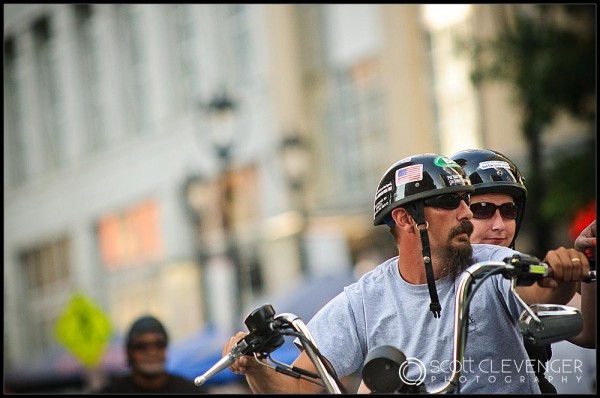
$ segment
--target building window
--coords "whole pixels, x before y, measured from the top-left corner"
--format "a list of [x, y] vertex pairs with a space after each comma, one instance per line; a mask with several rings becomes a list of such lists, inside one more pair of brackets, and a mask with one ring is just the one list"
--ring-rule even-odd
[[60, 237], [22, 251], [20, 257], [25, 284], [24, 316], [23, 324], [27, 326], [22, 329], [27, 335], [28, 346], [31, 353], [37, 352], [42, 353], [47, 352], [55, 340], [54, 331], [54, 325], [68, 300], [72, 289], [72, 266], [70, 252], [71, 239]]
[[251, 61], [252, 48], [251, 43], [251, 35], [248, 23], [248, 9], [249, 5], [239, 4], [231, 4], [227, 6], [227, 23], [231, 46], [233, 50], [233, 59], [232, 66], [234, 69], [232, 72], [235, 78], [236, 85], [243, 85], [250, 83], [251, 69], [253, 64]]
[[198, 52], [195, 48], [196, 41], [195, 26], [198, 22], [195, 18], [195, 11], [196, 5], [184, 4], [168, 4], [169, 31], [172, 36], [172, 44], [169, 48], [172, 52], [170, 56], [172, 63], [171, 74], [170, 78], [173, 83], [174, 95], [176, 102], [182, 106], [175, 106], [175, 110], [182, 108], [187, 109], [194, 108], [199, 91], [200, 73], [198, 69], [199, 62], [198, 57]]
[[9, 185], [15, 187], [21, 185], [25, 182], [27, 174], [27, 169], [25, 145], [23, 125], [23, 111], [20, 87], [20, 81], [18, 73], [18, 60], [15, 40], [11, 38], [4, 40], [4, 60], [5, 58], [4, 91], [5, 99], [4, 103], [5, 109], [5, 153], [7, 157], [8, 181]]
[[218, 68], [218, 84], [229, 88], [247, 84], [250, 80], [252, 64], [250, 57], [252, 51], [250, 37], [250, 32], [248, 24], [248, 9], [249, 5], [237, 4], [222, 4], [211, 7], [211, 17], [218, 21], [215, 23], [216, 29], [215, 35], [216, 45], [218, 49], [214, 63]]
[[33, 26], [35, 64], [37, 80], [37, 94], [39, 98], [41, 120], [39, 124], [42, 135], [44, 166], [50, 169], [56, 169], [63, 165], [66, 159], [64, 151], [65, 147], [63, 132], [62, 110], [64, 105], [59, 92], [60, 83], [58, 78], [55, 45], [55, 39], [51, 27], [50, 21], [46, 16], [35, 22]]
[[76, 33], [78, 64], [81, 84], [79, 95], [85, 126], [86, 148], [87, 152], [97, 152], [106, 146], [106, 135], [101, 90], [101, 71], [102, 63], [99, 56], [98, 39], [94, 29], [94, 7], [89, 4], [78, 4], [73, 5], [76, 23]]
[[103, 216], [98, 223], [98, 234], [102, 264], [110, 270], [114, 270], [158, 261], [162, 254], [162, 242], [158, 207], [154, 201], [149, 200], [140, 203], [122, 212]]
[[149, 98], [148, 93], [149, 79], [144, 49], [142, 26], [142, 5], [134, 4], [117, 4], [117, 43], [119, 44], [120, 80], [123, 92], [124, 110], [121, 116], [125, 118], [126, 125], [130, 134], [142, 134], [149, 124]]
[[338, 68], [332, 73], [333, 91], [330, 106], [327, 113], [327, 130], [329, 134], [329, 147], [332, 155], [331, 160], [335, 178], [330, 182], [334, 189], [330, 191], [335, 198], [336, 204], [340, 206], [339, 199], [343, 200], [345, 204], [363, 206], [372, 200], [372, 186], [378, 182], [381, 169], [385, 168], [381, 155], [385, 141], [385, 120], [383, 108], [383, 94], [378, 63], [373, 59], [356, 63], [348, 68]]

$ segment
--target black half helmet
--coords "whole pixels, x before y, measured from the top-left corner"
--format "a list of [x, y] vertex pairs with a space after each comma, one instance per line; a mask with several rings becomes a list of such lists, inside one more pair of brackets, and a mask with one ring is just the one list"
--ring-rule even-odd
[[374, 226], [385, 224], [392, 225], [391, 214], [393, 209], [413, 202], [440, 195], [458, 192], [473, 192], [474, 190], [460, 165], [448, 157], [432, 153], [427, 153], [407, 157], [395, 163], [385, 172], [380, 181], [376, 193], [374, 203]]
[[514, 163], [504, 155], [498, 151], [487, 149], [467, 149], [456, 153], [451, 158], [462, 167], [474, 188], [474, 195], [490, 193], [500, 193], [507, 194], [512, 196], [517, 206], [517, 213], [515, 235], [510, 245], [514, 249], [516, 239], [521, 226], [526, 204], [527, 190], [524, 183], [525, 178]]
[[398, 161], [386, 171], [380, 181], [375, 195], [374, 206], [374, 225], [386, 224], [391, 228], [394, 224], [391, 214], [392, 210], [401, 206], [405, 207], [418, 226], [424, 225], [426, 227], [419, 229], [428, 288], [431, 301], [429, 308], [435, 318], [440, 318], [441, 308], [435, 284], [434, 276], [429, 243], [428, 229], [424, 214], [424, 199], [440, 195], [461, 192], [473, 192], [474, 190], [464, 172], [461, 166], [448, 157], [431, 153], [411, 156]]

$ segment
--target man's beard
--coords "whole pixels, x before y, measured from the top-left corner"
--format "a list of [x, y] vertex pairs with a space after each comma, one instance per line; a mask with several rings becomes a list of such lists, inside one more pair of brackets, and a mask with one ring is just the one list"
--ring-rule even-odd
[[472, 256], [473, 252], [472, 247], [469, 241], [459, 242], [458, 244], [454, 244], [451, 242], [453, 238], [462, 233], [466, 233], [469, 238], [474, 229], [473, 224], [469, 221], [462, 221], [460, 226], [454, 228], [450, 231], [447, 242], [443, 249], [444, 254], [443, 259], [445, 260], [441, 265], [441, 277], [445, 277], [448, 276], [454, 279], [468, 267], [472, 264], [473, 260]]

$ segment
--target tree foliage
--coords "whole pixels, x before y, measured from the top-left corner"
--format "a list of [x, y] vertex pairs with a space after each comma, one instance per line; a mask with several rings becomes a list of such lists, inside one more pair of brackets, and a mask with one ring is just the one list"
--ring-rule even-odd
[[558, 111], [565, 110], [573, 116], [590, 122], [595, 119], [596, 65], [595, 5], [538, 5], [536, 13], [527, 13], [516, 6], [513, 22], [495, 38], [488, 41], [475, 42], [472, 48], [477, 67], [472, 74], [473, 83], [478, 84], [487, 79], [503, 80], [512, 86], [517, 100], [524, 105], [530, 105], [535, 108], [536, 122], [542, 126], [551, 123]]
[[[530, 167], [527, 183], [529, 194], [527, 210], [530, 222], [534, 224], [534, 239], [538, 250], [545, 252], [552, 244], [548, 239], [548, 232], [554, 222], [568, 223], [576, 211], [595, 198], [596, 166], [595, 162], [596, 74], [596, 4], [571, 5], [563, 4], [523, 5], [516, 4], [512, 6], [514, 13], [497, 36], [489, 40], [479, 40], [471, 44], [474, 68], [471, 77], [476, 86], [487, 80], [503, 81], [510, 86], [516, 101], [523, 111], [522, 130], [528, 146]], [[545, 153], [541, 136], [562, 112], [587, 125], [587, 139], [583, 142], [573, 142], [571, 146], [552, 153]]]

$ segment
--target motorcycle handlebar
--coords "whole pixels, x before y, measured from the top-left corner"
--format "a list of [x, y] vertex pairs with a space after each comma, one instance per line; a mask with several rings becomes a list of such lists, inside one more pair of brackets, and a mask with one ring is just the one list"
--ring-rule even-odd
[[[194, 380], [195, 384], [200, 385], [235, 362], [241, 355], [252, 354], [267, 354], [279, 348], [284, 342], [283, 336], [286, 331], [292, 330], [298, 335], [302, 336], [300, 342], [313, 363], [328, 392], [338, 394], [342, 393], [335, 377], [322, 361], [314, 340], [304, 322], [296, 315], [289, 313], [285, 313], [275, 316], [275, 312], [271, 304], [266, 304], [251, 312], [245, 321], [250, 333], [231, 349], [230, 353], [219, 361], [205, 373]], [[465, 350], [467, 325], [464, 319], [468, 314], [469, 295], [473, 293], [470, 288], [472, 283], [478, 278], [493, 274], [501, 274], [506, 278], [512, 280], [512, 292], [521, 303], [534, 325], [544, 328], [542, 322], [535, 312], [521, 299], [516, 290], [516, 286], [530, 285], [541, 279], [550, 275], [551, 270], [549, 266], [535, 257], [520, 254], [508, 257], [501, 261], [487, 261], [474, 264], [469, 267], [461, 274], [458, 284], [455, 302], [454, 347], [453, 355], [454, 363], [462, 362]], [[455, 369], [448, 382], [443, 386], [431, 392], [432, 394], [445, 393], [457, 388], [460, 371]], [[595, 281], [595, 269], [592, 276]]]

